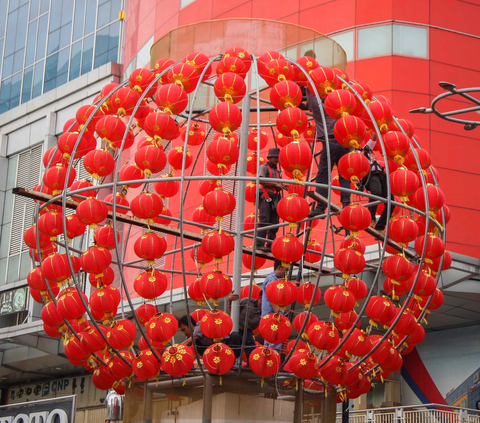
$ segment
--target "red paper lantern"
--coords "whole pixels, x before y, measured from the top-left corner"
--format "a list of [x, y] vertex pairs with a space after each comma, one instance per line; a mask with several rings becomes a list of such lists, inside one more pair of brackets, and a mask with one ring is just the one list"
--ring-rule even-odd
[[232, 165], [238, 161], [239, 154], [239, 150], [236, 144], [232, 142], [227, 138], [223, 137], [219, 137], [210, 144], [207, 149], [207, 156], [210, 161], [220, 167], [228, 165]]
[[250, 56], [246, 50], [240, 47], [234, 47], [226, 50], [224, 54], [224, 57], [235, 57], [239, 58], [243, 62], [245, 66], [245, 70], [243, 71], [247, 72], [250, 68], [251, 64], [251, 60]]
[[27, 282], [29, 286], [33, 289], [39, 290], [42, 291], [47, 291], [47, 285], [44, 278], [42, 270], [40, 266], [36, 267], [28, 273], [27, 278]]
[[[335, 323], [338, 329], [344, 333], [350, 329], [354, 324], [358, 316], [358, 315], [353, 309], [352, 311], [344, 313], [340, 313], [336, 318], [335, 316]], [[360, 322], [358, 322], [357, 327], [358, 329], [360, 326]]]
[[390, 174], [391, 192], [395, 195], [399, 197], [402, 202], [407, 202], [409, 197], [416, 191], [419, 185], [419, 179], [415, 173], [404, 168], [399, 168]]
[[[422, 169], [427, 169], [430, 165], [431, 161], [429, 153], [425, 150], [420, 148], [411, 148], [405, 157], [404, 166], [413, 171], [417, 172]], [[419, 166], [416, 161], [415, 156], [417, 156], [419, 162]], [[420, 164], [420, 169], [419, 167]]]
[[294, 80], [299, 84], [304, 85], [308, 85], [308, 79], [305, 74], [300, 68], [300, 65], [310, 76], [311, 72], [320, 66], [317, 61], [313, 57], [307, 56], [302, 56], [297, 60], [298, 66], [294, 66]]
[[282, 198], [279, 202], [277, 206], [277, 212], [280, 218], [290, 223], [290, 228], [294, 228], [298, 225], [295, 223], [307, 218], [309, 213], [310, 209], [308, 202], [303, 198], [295, 194], [290, 194], [286, 197]]
[[339, 119], [343, 117], [351, 115], [355, 111], [356, 105], [356, 99], [352, 93], [344, 89], [340, 89], [334, 91], [327, 95], [324, 104], [324, 110], [331, 118], [335, 119]]
[[[191, 165], [193, 161], [193, 157], [188, 149], [184, 150], [182, 146], [178, 146], [171, 149], [168, 155], [168, 162], [172, 167], [175, 170], [188, 169]], [[183, 162], [185, 156], [185, 166]]]
[[256, 256], [254, 262], [252, 259], [252, 255], [250, 254], [243, 253], [242, 258], [243, 265], [248, 269], [252, 269], [253, 267], [254, 272], [255, 272], [263, 266], [266, 262], [266, 258], [264, 258]]
[[76, 214], [78, 218], [83, 224], [88, 225], [92, 229], [96, 229], [98, 224], [105, 220], [108, 214], [108, 208], [104, 202], [95, 198], [88, 198], [79, 204], [76, 210]]
[[101, 286], [107, 286], [111, 284], [112, 284], [115, 279], [115, 275], [114, 270], [110, 267], [106, 267], [101, 274], [103, 274], [103, 276], [98, 276], [97, 278], [97, 275], [93, 273], [89, 274], [89, 281], [91, 285], [97, 288]]
[[260, 136], [258, 136], [258, 133], [257, 128], [252, 128], [249, 130], [248, 141], [248, 149], [252, 150], [255, 152], [263, 150], [267, 146], [269, 139], [267, 133], [264, 131], [260, 131]]
[[44, 323], [49, 326], [56, 327], [60, 327], [64, 325], [64, 321], [62, 317], [59, 313], [57, 307], [53, 301], [48, 301], [42, 309], [41, 313], [41, 317]]
[[[312, 79], [319, 96], [323, 98], [333, 91], [337, 88], [339, 82], [336, 73], [331, 68], [319, 66], [313, 70], [310, 74], [310, 76]], [[316, 94], [310, 83], [308, 83], [308, 87], [311, 93]]]
[[43, 176], [43, 180], [45, 185], [52, 190], [52, 195], [57, 195], [61, 193], [65, 186], [70, 187], [74, 181], [76, 177], [76, 172], [74, 168], [70, 168], [70, 173], [69, 178], [66, 184], [67, 167], [61, 164], [56, 164], [58, 165], [53, 166], [46, 170]]
[[402, 296], [409, 292], [411, 285], [408, 281], [397, 281], [390, 278], [386, 278], [383, 283], [383, 287], [385, 291], [389, 295], [394, 299], [398, 299], [398, 297]]
[[158, 147], [155, 145], [151, 145], [138, 149], [135, 155], [135, 162], [138, 167], [144, 171], [147, 177], [151, 177], [153, 174], [161, 172], [165, 167], [167, 162], [167, 158], [162, 148]]
[[138, 379], [143, 380], [148, 379], [153, 377], [159, 373], [161, 367], [161, 363], [157, 360], [153, 354], [154, 353], [150, 350], [142, 350], [137, 356], [134, 360], [132, 364], [132, 370], [135, 375]]
[[[251, 299], [256, 300], [260, 298], [261, 291], [262, 291], [260, 287], [255, 283], [253, 283], [252, 288]], [[240, 299], [247, 298], [248, 298], [250, 290], [250, 286], [248, 285], [243, 287], [242, 287], [240, 291]]]
[[231, 317], [226, 313], [220, 310], [210, 310], [205, 313], [200, 322], [200, 327], [203, 334], [209, 338], [211, 338], [216, 342], [220, 341], [223, 338], [230, 334], [233, 324]]
[[343, 273], [342, 277], [345, 279], [350, 279], [350, 275], [355, 274], [361, 273], [365, 267], [366, 264], [364, 256], [357, 251], [350, 248], [344, 248], [339, 250], [335, 254], [334, 259], [334, 263], [335, 267]]
[[440, 269], [440, 263], [443, 255], [443, 259], [442, 270], [446, 270], [449, 269], [452, 263], [452, 258], [451, 254], [447, 251], [445, 249], [444, 254], [443, 254], [438, 257], [434, 258], [430, 264], [429, 262], [429, 266], [434, 274], [438, 274], [437, 273]]
[[184, 126], [180, 134], [182, 141], [185, 141], [188, 132], [188, 138], [187, 143], [189, 146], [193, 146], [202, 144], [205, 139], [205, 128], [204, 124], [196, 122], [192, 122], [188, 131], [186, 126]]
[[404, 162], [404, 158], [407, 154], [410, 148], [410, 140], [404, 133], [396, 131], [392, 131], [383, 135], [383, 140], [386, 153], [388, 158], [400, 164]]
[[[111, 359], [108, 364], [110, 372], [113, 378], [118, 381], [129, 376], [132, 372], [132, 365], [136, 357], [129, 351], [120, 351], [119, 353], [121, 357], [115, 354]], [[114, 387], [115, 391], [119, 388]]]
[[[40, 239], [40, 248], [46, 247], [49, 243], [50, 240], [56, 240], [58, 235], [63, 234], [63, 217], [61, 213], [56, 211], [50, 211], [45, 213], [39, 218], [38, 223], [38, 228]], [[33, 248], [37, 248], [36, 239], [34, 231], [31, 233], [27, 233], [27, 241], [29, 237], [30, 239], [27, 245]]]
[[186, 93], [190, 93], [194, 91], [199, 81], [199, 75], [197, 71], [194, 67], [187, 63], [179, 63], [172, 66], [168, 73], [167, 78], [169, 82], [178, 85], [184, 89]]
[[137, 256], [147, 261], [147, 265], [155, 265], [155, 260], [162, 257], [166, 250], [167, 246], [166, 240], [160, 234], [153, 232], [148, 232], [135, 240], [134, 251]]
[[151, 318], [146, 326], [147, 328], [147, 336], [154, 341], [165, 342], [170, 340], [175, 334], [178, 330], [178, 322], [176, 318], [172, 314], [168, 313], [158, 313]]
[[342, 145], [348, 148], [352, 148], [359, 149], [365, 137], [366, 133], [366, 129], [365, 125], [362, 120], [357, 117], [353, 116], [344, 116], [337, 121], [334, 126], [334, 131], [335, 139]]
[[233, 103], [237, 103], [242, 100], [245, 95], [246, 91], [246, 85], [244, 79], [239, 75], [235, 73], [231, 72], [225, 72], [220, 75], [216, 80], [214, 86], [214, 90], [216, 97], [220, 99], [220, 101], [224, 101]]
[[361, 230], [364, 230], [369, 227], [372, 218], [369, 210], [365, 207], [358, 203], [351, 203], [346, 207], [344, 207], [340, 214], [338, 218], [343, 227], [352, 231], [352, 236], [358, 236], [358, 232]]
[[194, 361], [194, 355], [191, 348], [185, 346], [181, 344], [175, 344], [167, 348], [166, 348], [162, 355], [162, 369], [167, 373], [172, 376], [182, 376], [188, 372], [192, 368]]
[[[166, 113], [162, 112], [153, 112], [148, 115], [144, 120], [143, 127], [146, 133], [155, 140], [155, 144], [157, 145], [162, 142], [163, 139], [167, 139], [171, 140], [176, 138], [177, 127], [175, 121], [172, 116]], [[163, 89], [166, 87], [162, 87], [159, 89]]]
[[233, 251], [235, 244], [234, 238], [229, 234], [225, 232], [216, 231], [212, 231], [206, 235], [202, 240], [201, 247], [207, 254], [216, 258], [216, 261], [221, 261], [223, 256], [229, 255]]
[[59, 313], [63, 318], [67, 320], [78, 319], [82, 318], [86, 310], [86, 309], [80, 297], [80, 294], [83, 298], [85, 304], [88, 304], [88, 300], [84, 293], [79, 294], [79, 292], [74, 288], [66, 289], [61, 292], [57, 300], [57, 309]]
[[304, 131], [302, 135], [304, 139], [310, 143], [313, 143], [316, 137], [316, 130], [315, 121], [313, 120], [309, 120], [307, 126], [306, 130]]
[[81, 259], [81, 266], [85, 272], [89, 273], [93, 273], [99, 277], [103, 276], [102, 271], [111, 265], [112, 257], [110, 251], [105, 248], [96, 246], [92, 246], [86, 251], [82, 254]]
[[298, 289], [296, 285], [291, 281], [285, 280], [276, 280], [269, 283], [265, 291], [268, 300], [273, 304], [277, 305], [281, 308], [285, 308], [286, 306], [295, 302], [298, 297]]
[[232, 282], [229, 276], [226, 275], [216, 269], [206, 273], [202, 277], [200, 283], [202, 293], [205, 293], [208, 297], [212, 299], [214, 303], [218, 304], [218, 299], [226, 296], [230, 294], [232, 290]]
[[[124, 195], [120, 193], [116, 193], [116, 202], [117, 208], [116, 209], [116, 213], [121, 214], [127, 214], [128, 212], [129, 203], [125, 196]], [[113, 203], [113, 194], [108, 194], [105, 198], [104, 202], [107, 203]], [[108, 212], [113, 212], [113, 207], [107, 204], [107, 208]], [[119, 208], [118, 205], [123, 206], [127, 208]]]
[[293, 352], [293, 354], [288, 362], [291, 372], [300, 378], [311, 378], [316, 376], [318, 372], [319, 366], [318, 360], [315, 354], [307, 349], [298, 349]]
[[121, 299], [119, 290], [112, 286], [104, 286], [93, 292], [90, 297], [90, 309], [95, 310], [98, 314], [102, 314], [106, 317], [110, 319], [116, 315], [117, 309]]
[[[178, 181], [161, 181], [154, 183], [154, 189], [161, 197], [166, 198], [174, 197], [178, 192], [180, 188], [180, 185]], [[160, 178], [170, 178], [174, 175], [169, 174], [167, 175], [160, 175]]]
[[166, 70], [176, 63], [175, 62], [175, 61], [169, 58], [160, 58], [155, 65], [154, 69], [155, 71], [155, 75], [157, 76], [163, 73], [162, 77], [157, 81], [161, 84], [163, 84], [167, 83], [167, 74]]
[[[115, 231], [111, 225], [105, 225], [105, 226], [97, 228], [94, 233], [94, 239], [97, 246], [105, 248], [108, 250], [111, 250], [115, 248]], [[117, 230], [116, 234], [117, 242], [120, 242], [120, 235]]]
[[[428, 306], [428, 310], [436, 310], [440, 308], [443, 304], [444, 300], [444, 296], [442, 292], [437, 288], [433, 294], [431, 298], [431, 300]], [[426, 304], [428, 300], [428, 297], [420, 297], [418, 301], [420, 306], [420, 307], [425, 308]]]
[[156, 314], [158, 313], [157, 307], [155, 305], [151, 304], [143, 304], [141, 305], [135, 309], [135, 313], [137, 318], [142, 325], [145, 326], [147, 325], [149, 320]]
[[361, 280], [355, 277], [356, 278], [350, 278], [345, 280], [343, 284], [343, 286], [353, 293], [353, 294], [357, 301], [361, 301], [361, 300], [365, 299], [368, 293], [368, 288], [364, 281]]
[[307, 245], [307, 250], [312, 250], [318, 252], [316, 253], [306, 251], [304, 256], [306, 261], [310, 263], [316, 263], [320, 261], [322, 256], [321, 254], [322, 252], [321, 244], [314, 240], [309, 240], [308, 244]]
[[320, 301], [321, 297], [321, 292], [320, 288], [315, 289], [315, 284], [310, 282], [306, 282], [300, 286], [298, 292], [298, 297], [297, 302], [305, 306], [305, 308], [309, 308], [312, 301], [314, 306]]
[[69, 360], [78, 361], [84, 360], [90, 353], [86, 352], [81, 344], [81, 341], [74, 336], [72, 336], [66, 340], [64, 346], [65, 350], [65, 354]]
[[258, 67], [259, 74], [267, 83], [271, 88], [278, 83], [287, 80], [292, 80], [294, 76], [293, 66], [283, 58], [279, 58], [277, 59], [273, 59], [267, 62], [264, 67]]
[[43, 274], [46, 279], [51, 282], [55, 282], [60, 284], [70, 277], [71, 277], [71, 273], [66, 254], [53, 253], [49, 255], [43, 261], [41, 266]]
[[186, 108], [188, 104], [188, 98], [187, 93], [181, 86], [174, 84], [168, 84], [159, 86], [156, 92], [155, 97], [155, 102], [161, 111], [167, 114], [176, 115], [182, 113]]
[[414, 134], [415, 130], [414, 125], [408, 120], [402, 118], [398, 118], [400, 119], [397, 119], [399, 124], [396, 123], [398, 122], [392, 121], [389, 125], [389, 129], [392, 131], [401, 131], [402, 128], [405, 131], [407, 136], [411, 138]]
[[425, 260], [428, 264], [430, 262], [426, 259], [432, 260], [441, 257], [445, 251], [445, 247], [444, 243], [440, 237], [433, 233], [429, 232], [426, 237], [423, 235], [417, 238], [415, 242], [415, 250], [417, 254], [421, 256], [423, 252], [423, 247], [426, 242]]
[[320, 350], [324, 350], [331, 351], [336, 348], [339, 342], [339, 334], [333, 323], [321, 321], [319, 321], [312, 325], [311, 325], [308, 331], [308, 338], [310, 342], [316, 349]]
[[272, 344], [280, 344], [289, 338], [291, 331], [291, 324], [288, 318], [284, 315], [280, 313], [270, 313], [263, 316], [260, 321], [258, 328], [261, 335], [264, 340]]
[[77, 133], [75, 132], [66, 132], [59, 136], [57, 143], [58, 150], [62, 155], [63, 159], [69, 161], [76, 145], [76, 147], [74, 159], [78, 159], [86, 155], [91, 147], [91, 138], [84, 133], [82, 137]]
[[[42, 160], [43, 160], [43, 164], [45, 168], [48, 168], [57, 164], [61, 163], [62, 159], [62, 153], [56, 146], [49, 148], [45, 153]], [[63, 131], [66, 132], [68, 131]]]
[[133, 215], [138, 218], [144, 219], [148, 222], [153, 222], [152, 218], [156, 216], [161, 212], [163, 208], [163, 204], [162, 200], [158, 194], [146, 192], [142, 192], [131, 200], [130, 207]]
[[210, 373], [219, 374], [223, 374], [227, 372], [232, 368], [235, 361], [235, 356], [233, 350], [228, 346], [224, 344], [220, 343], [216, 343], [205, 350], [205, 351], [202, 357], [203, 358], [203, 362], [206, 368]]
[[[298, 140], [300, 136], [305, 130], [308, 124], [308, 118], [304, 111], [298, 108], [294, 107], [289, 107], [289, 108], [282, 110], [278, 115], [276, 119], [276, 126], [279, 132], [286, 136], [292, 136], [294, 140]], [[307, 146], [306, 146], [309, 151], [311, 149]]]
[[339, 161], [337, 166], [339, 174], [345, 179], [352, 182], [356, 184], [362, 179], [368, 175], [370, 171], [370, 163], [366, 156], [363, 153], [355, 151], [347, 154], [341, 157]]
[[111, 143], [121, 143], [125, 133], [127, 131], [127, 127], [125, 123], [122, 119], [117, 116], [107, 115], [98, 120], [95, 126], [95, 130], [98, 136], [104, 141]]
[[275, 239], [271, 245], [272, 255], [277, 259], [281, 261], [284, 266], [294, 262], [299, 261], [302, 257], [304, 253], [304, 247], [300, 240], [292, 234], [285, 234], [287, 235], [280, 236]]
[[366, 313], [370, 319], [370, 323], [376, 325], [377, 322], [383, 325], [387, 325], [391, 321], [395, 314], [395, 306], [388, 298], [379, 296], [372, 296], [369, 301], [366, 308]]
[[249, 365], [252, 371], [263, 378], [272, 376], [277, 373], [280, 367], [281, 361], [280, 356], [277, 351], [272, 348], [268, 347], [256, 347], [251, 353], [249, 359]]
[[427, 211], [427, 207], [425, 199], [425, 193], [428, 199], [428, 211], [438, 212], [443, 206], [445, 201], [445, 197], [443, 191], [438, 187], [433, 185], [427, 184], [425, 188], [420, 186], [413, 195], [413, 203], [419, 210], [423, 211]]
[[86, 123], [88, 119], [92, 116], [90, 121], [87, 126], [88, 129], [93, 131], [98, 120], [103, 117], [104, 113], [101, 107], [95, 110], [98, 106], [94, 105], [83, 105], [77, 110], [76, 115], [76, 120], [79, 125], [80, 131]]
[[320, 367], [319, 374], [322, 379], [333, 385], [341, 385], [346, 377], [347, 373], [347, 370], [345, 366], [345, 362], [340, 356], [336, 355], [327, 361], [328, 357], [323, 358], [320, 363]]
[[329, 287], [324, 293], [324, 299], [325, 303], [332, 311], [334, 315], [341, 313], [345, 313], [350, 311], [354, 308], [356, 300], [352, 292], [346, 288], [342, 285], [338, 285]]
[[133, 112], [136, 105], [140, 100], [140, 96], [137, 92], [132, 89], [128, 87], [122, 87], [112, 94], [110, 98], [111, 106], [112, 110], [119, 116], [130, 116]]
[[[194, 222], [204, 225], [211, 226], [213, 226], [215, 222], [215, 216], [208, 214], [205, 210], [203, 206], [199, 206], [192, 212], [192, 216], [191, 220]], [[205, 231], [207, 229], [202, 228], [202, 231]]]
[[151, 270], [147, 270], [139, 274], [139, 276], [135, 279], [134, 284], [134, 289], [137, 293], [137, 294], [146, 299], [151, 300], [157, 298], [163, 294], [166, 290], [168, 285], [168, 281], [166, 276], [161, 272], [152, 268]]
[[396, 254], [386, 258], [383, 263], [382, 269], [385, 275], [397, 281], [405, 281], [409, 279], [412, 275], [413, 271], [413, 267], [411, 263], [404, 256], [400, 254]]
[[221, 132], [225, 134], [228, 134], [238, 129], [242, 121], [242, 115], [240, 110], [235, 104], [227, 102], [222, 102], [215, 105], [209, 113], [209, 121], [211, 125], [217, 132]]
[[418, 235], [418, 227], [415, 221], [407, 216], [403, 215], [398, 217], [392, 217], [389, 222], [389, 234], [391, 239], [396, 242], [402, 247], [406, 247], [408, 243], [416, 239]]
[[206, 300], [207, 302], [210, 298], [210, 297], [204, 293], [201, 287], [201, 280], [202, 279], [198, 278], [188, 287], [188, 294], [191, 299], [197, 302], [198, 305], [204, 305]]
[[283, 110], [290, 107], [298, 107], [302, 101], [302, 93], [300, 88], [295, 82], [286, 80], [277, 83], [273, 86], [270, 92], [270, 100], [273, 106], [279, 110]]
[[242, 78], [246, 78], [246, 68], [245, 64], [242, 59], [238, 57], [228, 56], [223, 56], [221, 60], [217, 65], [216, 71], [217, 75], [222, 75], [226, 73], [232, 73], [239, 74]]
[[231, 193], [227, 191], [222, 188], [216, 188], [216, 189], [206, 194], [203, 200], [203, 206], [205, 211], [209, 214], [215, 216], [217, 221], [223, 220], [223, 216], [231, 214], [235, 208], [236, 204], [235, 197]]
[[107, 347], [107, 343], [103, 337], [102, 332], [106, 339], [110, 329], [102, 325], [98, 325], [100, 331], [93, 325], [84, 329], [82, 333], [81, 346], [87, 353], [91, 353], [102, 350]]
[[[194, 52], [187, 55], [183, 61], [188, 64], [194, 67], [198, 74], [200, 76], [208, 64], [209, 60], [209, 59], [205, 54], [201, 53]], [[211, 68], [208, 68], [206, 72], [205, 71], [205, 76], [207, 79], [211, 72]]]
[[[318, 319], [314, 314], [310, 313], [309, 315], [307, 311], [302, 312], [296, 315], [293, 321], [293, 326], [296, 332], [300, 333], [305, 320], [307, 320], [304, 329], [302, 333], [302, 338], [304, 333], [306, 338], [307, 336], [308, 330], [310, 326], [318, 321]], [[308, 321], [307, 318], [307, 313], [308, 315]]]
[[[368, 105], [370, 111], [372, 115], [374, 120], [378, 126], [380, 132], [385, 133], [389, 131], [388, 125], [392, 122], [393, 112], [392, 107], [385, 103], [378, 101], [371, 101]], [[365, 123], [370, 129], [374, 129], [374, 126], [366, 109], [362, 113], [362, 117]]]

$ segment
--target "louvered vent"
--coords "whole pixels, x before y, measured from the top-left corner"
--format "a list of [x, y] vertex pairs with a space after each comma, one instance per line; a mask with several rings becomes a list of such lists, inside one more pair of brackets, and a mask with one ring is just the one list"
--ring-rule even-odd
[[[12, 222], [10, 249], [10, 256], [28, 250], [27, 246], [23, 241], [23, 234], [24, 230], [33, 225], [33, 216], [35, 208], [35, 204], [33, 200], [19, 196], [15, 196], [14, 200]], [[16, 186], [28, 189], [31, 189], [39, 183], [42, 163], [42, 144], [31, 149], [19, 154]]]

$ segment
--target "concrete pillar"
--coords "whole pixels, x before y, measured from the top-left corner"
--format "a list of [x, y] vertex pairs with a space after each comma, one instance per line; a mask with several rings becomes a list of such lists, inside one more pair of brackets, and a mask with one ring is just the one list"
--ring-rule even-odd
[[335, 423], [336, 419], [336, 410], [337, 406], [336, 399], [336, 393], [331, 391], [323, 399], [320, 407], [321, 413], [320, 423]]

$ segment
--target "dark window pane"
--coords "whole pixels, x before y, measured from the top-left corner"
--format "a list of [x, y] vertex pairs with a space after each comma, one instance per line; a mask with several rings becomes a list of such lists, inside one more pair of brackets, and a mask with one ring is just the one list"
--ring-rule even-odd
[[80, 39], [83, 35], [84, 22], [85, 12], [85, 0], [76, 0], [75, 3], [74, 30], [73, 28], [73, 41]]
[[71, 40], [71, 31], [72, 25], [73, 24], [69, 23], [68, 24], [62, 27], [60, 31], [60, 49], [64, 48], [65, 47], [70, 44]]
[[96, 68], [103, 65], [107, 63], [108, 55], [108, 53], [104, 53], [98, 56], [96, 54], [95, 59], [95, 65], [94, 67]]
[[95, 63], [94, 67], [96, 68], [108, 62], [110, 57], [115, 57], [115, 62], [117, 55], [118, 47], [119, 31], [119, 27], [120, 23], [117, 22], [97, 32], [96, 44], [95, 59]]
[[85, 35], [89, 34], [95, 30], [95, 25], [97, 6], [97, 0], [87, 0], [86, 12], [85, 25], [85, 29], [84, 33]]
[[0, 103], [4, 103], [8, 101], [10, 97], [11, 85], [11, 79], [13, 78], [8, 78], [2, 82], [0, 92]]
[[39, 20], [39, 24], [37, 40], [36, 58], [34, 59], [37, 61], [40, 59], [44, 58], [45, 54], [45, 50], [47, 38], [48, 15], [43, 15]]
[[39, 0], [31, 0], [30, 7], [30, 14], [29, 19], [30, 21], [38, 17], [39, 9]]
[[50, 0], [41, 0], [40, 13], [41, 14], [42, 14], [48, 11], [50, 6]]
[[108, 1], [103, 4], [99, 6], [98, 13], [97, 29], [102, 27], [110, 23], [110, 21], [111, 1]]
[[24, 103], [30, 100], [31, 98], [31, 93], [33, 78], [33, 66], [26, 69], [25, 70], [23, 79], [22, 98], [22, 103]]
[[3, 64], [3, 69], [2, 78], [5, 78], [9, 76], [13, 73], [13, 63], [14, 55], [12, 54], [6, 57], [5, 58]]
[[[3, 53], [4, 39], [0, 39], [0, 58], [4, 57], [3, 56]], [[0, 59], [0, 72], [1, 74], [2, 66], [2, 62]]]
[[48, 42], [47, 55], [49, 55], [59, 50], [60, 42], [60, 28], [55, 31], [50, 33], [48, 38]]
[[15, 48], [15, 42], [16, 30], [18, 18], [18, 11], [14, 11], [8, 15], [8, 22], [6, 36], [6, 42], [5, 55], [9, 55], [14, 52]]
[[46, 93], [56, 88], [56, 78], [49, 81], [46, 81], [45, 79], [44, 86], [44, 93]]
[[45, 78], [45, 82], [49, 81], [53, 79], [57, 76], [58, 55], [58, 53], [52, 56], [48, 57], [46, 61]]
[[22, 80], [22, 73], [19, 73], [12, 77], [12, 84], [10, 96], [10, 109], [19, 105], [20, 101], [21, 82]]
[[83, 49], [82, 60], [82, 66], [81, 73], [82, 75], [92, 70], [93, 48], [93, 35], [90, 36], [84, 39]]
[[29, 24], [28, 30], [27, 47], [25, 62], [25, 65], [28, 66], [34, 62], [35, 56], [35, 48], [37, 36], [37, 30], [38, 20], [35, 20]]
[[73, 13], [73, 0], [63, 0], [62, 3], [62, 12], [61, 25], [64, 25], [72, 21]]
[[31, 1], [29, 0], [20, 0], [20, 5], [24, 5], [29, 3]]
[[96, 33], [96, 39], [95, 56], [99, 56], [107, 52], [108, 51], [109, 37], [109, 27], [106, 27]]
[[14, 54], [13, 67], [13, 73], [15, 73], [17, 72], [23, 68], [24, 58], [24, 50], [26, 49], [21, 49]]
[[117, 47], [108, 51], [108, 54], [107, 63], [113, 62], [116, 63], [118, 62], [118, 47]]
[[71, 80], [78, 77], [80, 75], [81, 55], [81, 51], [82, 43], [81, 41], [72, 45], [71, 59], [69, 80]]
[[33, 82], [33, 87], [32, 98], [34, 98], [42, 94], [42, 86], [44, 70], [44, 63], [43, 59], [42, 61], [36, 64], [35, 67]]
[[5, 31], [6, 20], [7, 14], [7, 10], [8, 0], [0, 0], [0, 36], [3, 36]]
[[62, 1], [60, 0], [52, 0], [52, 2], [50, 14], [50, 24], [49, 31], [50, 33], [54, 31], [60, 27], [61, 26], [62, 6]]

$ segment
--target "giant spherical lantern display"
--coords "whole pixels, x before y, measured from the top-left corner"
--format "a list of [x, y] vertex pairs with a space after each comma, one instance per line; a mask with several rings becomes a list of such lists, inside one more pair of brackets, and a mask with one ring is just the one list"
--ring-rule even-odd
[[[64, 338], [66, 358], [93, 371], [94, 384], [101, 389], [126, 387], [130, 381], [156, 378], [160, 374], [181, 378], [192, 376], [196, 349], [180, 344], [178, 330], [187, 331], [172, 305], [174, 301], [199, 302], [190, 329], [211, 340], [197, 366], [210, 373], [232, 377], [235, 356], [245, 350], [252, 377], [275, 385], [274, 377], [280, 370], [300, 379], [319, 377], [349, 397], [356, 397], [371, 387], [371, 376], [399, 368], [402, 352], [424, 340], [424, 316], [444, 302], [435, 280], [451, 262], [441, 214], [451, 215], [427, 151], [422, 150], [411, 123], [394, 115], [392, 106], [363, 82], [350, 83], [345, 71], [321, 65], [309, 55], [292, 61], [273, 49], [254, 58], [243, 47], [231, 45], [217, 56], [195, 51], [182, 58], [159, 58], [153, 72], [137, 68], [124, 85], [108, 84], [92, 104], [81, 106], [59, 137], [58, 146], [48, 150], [43, 159], [45, 170], [42, 182], [28, 193], [36, 207], [32, 227], [25, 228], [24, 241], [35, 264], [27, 279], [33, 299], [44, 305], [41, 314], [46, 335]], [[336, 119], [331, 142], [344, 146], [346, 154], [337, 161], [339, 185], [344, 192], [353, 192], [350, 183], [362, 186], [374, 161], [390, 164], [385, 180], [399, 202], [410, 206], [387, 221], [390, 239], [372, 228], [375, 217], [366, 203], [392, 200], [359, 192], [354, 202], [332, 195], [333, 174], [326, 183], [328, 195], [322, 199], [313, 193], [318, 165], [316, 159], [326, 144], [317, 139], [314, 120], [303, 110], [301, 85], [308, 88], [309, 104], [324, 100], [326, 114]], [[225, 310], [241, 305], [258, 310], [260, 300], [270, 302], [273, 311], [261, 316], [253, 329], [246, 320], [237, 322], [276, 346], [245, 349], [244, 340], [232, 331], [236, 323]], [[246, 83], [254, 64], [268, 85], [269, 110], [278, 109], [274, 120], [255, 106], [243, 113], [251, 96]], [[336, 218], [328, 224], [308, 216], [313, 207], [311, 194], [324, 208], [329, 198]], [[193, 105], [207, 83], [216, 99], [199, 114]], [[318, 274], [339, 275], [334, 285], [320, 289]], [[388, 255], [369, 256], [377, 241], [386, 242]], [[371, 286], [362, 281], [361, 273], [380, 268]], [[80, 159], [90, 178], [79, 179], [75, 166]], [[386, 296], [376, 295], [382, 270]], [[303, 282], [299, 268], [305, 268], [315, 276]], [[249, 276], [256, 271], [269, 276], [267, 283]], [[330, 319], [317, 320], [319, 308], [330, 314]], [[361, 150], [366, 143], [377, 143], [372, 153]], [[88, 276], [90, 296], [85, 295], [82, 281]], [[409, 338], [392, 342], [391, 333]], [[319, 362], [315, 350], [324, 351], [324, 358]], [[314, 232], [332, 231], [326, 239]], [[347, 239], [335, 233], [342, 230], [349, 231]], [[172, 301], [171, 314], [162, 307]], [[283, 264], [272, 270], [274, 258]], [[428, 229], [420, 222], [431, 219]], [[409, 215], [412, 207], [419, 217]], [[281, 350], [287, 355], [282, 363]]]

